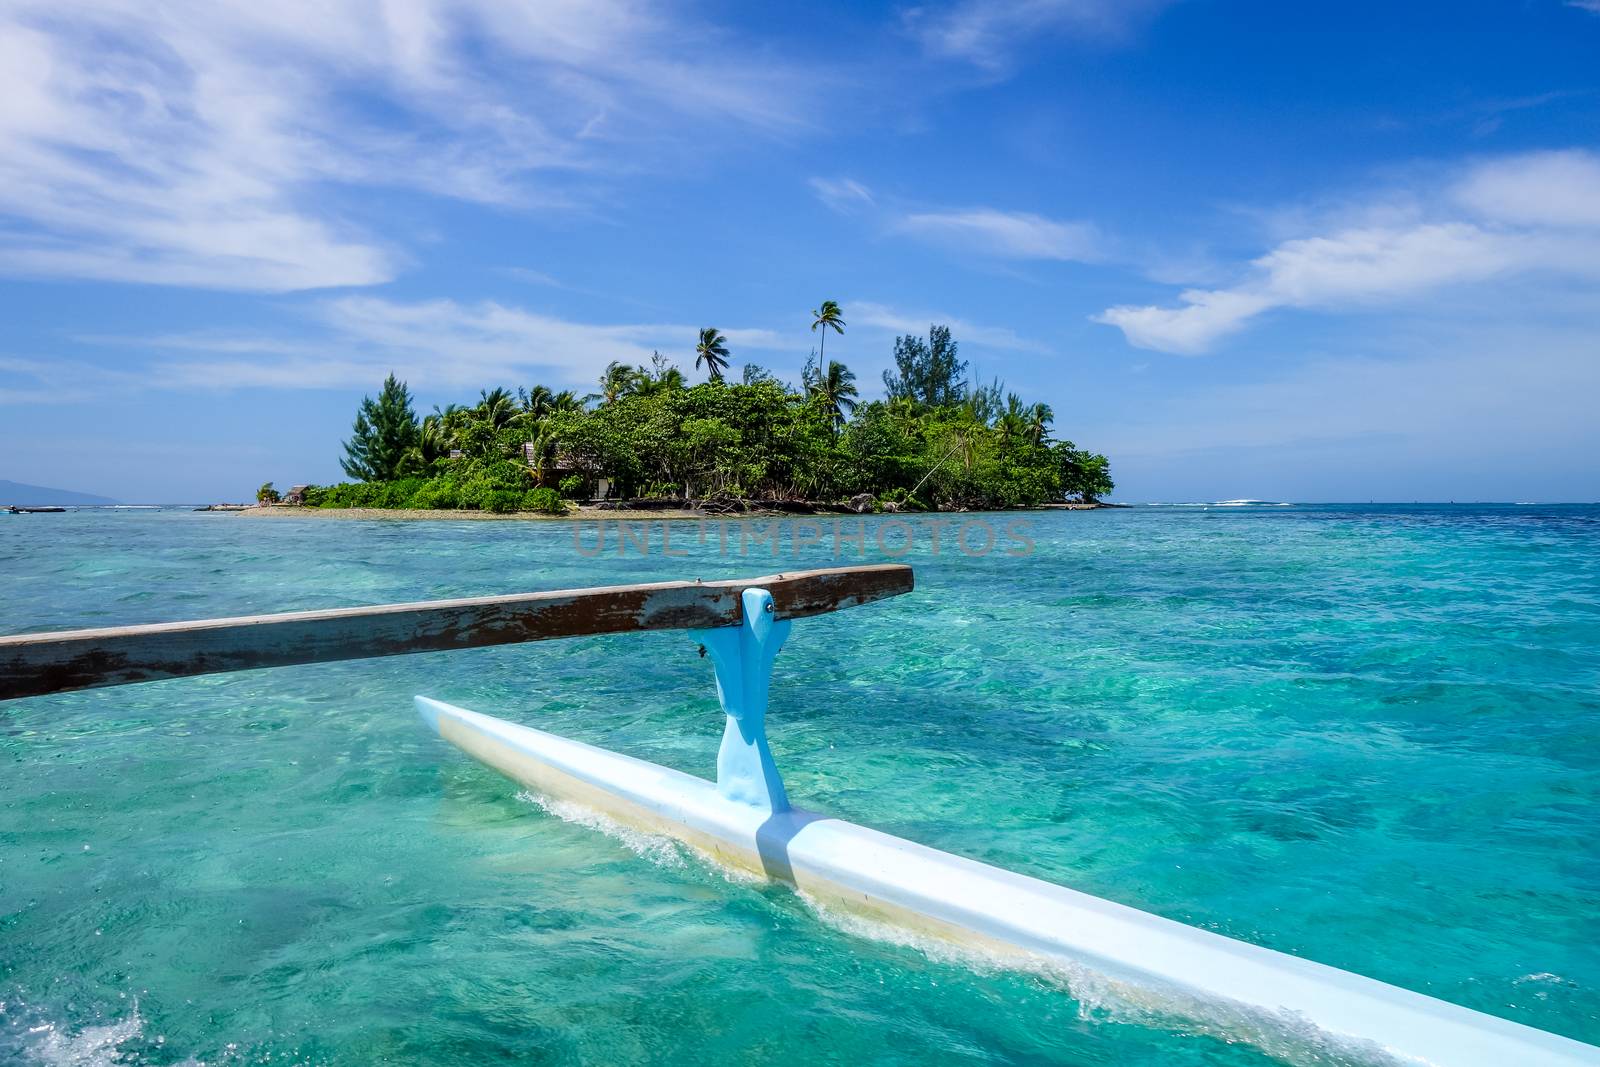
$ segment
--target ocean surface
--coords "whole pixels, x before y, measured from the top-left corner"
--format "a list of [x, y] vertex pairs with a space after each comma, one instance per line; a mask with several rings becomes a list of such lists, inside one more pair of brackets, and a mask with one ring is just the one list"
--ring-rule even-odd
[[[678, 523], [667, 556], [659, 523], [619, 551], [592, 523], [258, 519], [175, 510], [0, 516], [0, 632], [8, 633], [689, 577], [736, 577], [862, 558], [915, 564], [914, 595], [798, 623], [777, 664], [768, 726], [795, 803], [1578, 1039], [1600, 1041], [1600, 506], [1196, 506], [958, 518], [934, 550], [930, 519], [870, 519], [861, 543], [766, 546]], [[575, 808], [551, 808], [426, 733], [410, 706], [418, 692], [711, 777], [721, 727], [710, 669], [687, 635], [660, 632], [179, 680], [0, 704], [0, 1064], [1268, 1064], [1276, 1061], [1222, 1023], [1152, 1017], [1098, 994], [1092, 974], [1015, 972], [820, 912], [792, 892], [737, 880], [668, 842], [616, 831]]]

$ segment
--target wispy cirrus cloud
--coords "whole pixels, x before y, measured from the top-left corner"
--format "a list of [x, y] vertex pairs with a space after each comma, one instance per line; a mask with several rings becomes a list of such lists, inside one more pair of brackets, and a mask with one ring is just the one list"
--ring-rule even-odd
[[964, 209], [909, 213], [894, 223], [893, 230], [929, 241], [1000, 258], [1089, 262], [1101, 259], [1101, 239], [1094, 225], [1084, 222], [1055, 220], [1027, 212], [1004, 211], [989, 206]]
[[957, 340], [985, 347], [1011, 351], [1040, 353], [1050, 351], [1043, 343], [1022, 336], [1009, 327], [981, 324], [937, 310], [897, 308], [871, 301], [849, 301], [844, 304], [850, 326], [896, 334], [925, 334], [931, 325], [948, 325]]
[[1473, 168], [1449, 190], [1452, 199], [1483, 218], [1515, 225], [1561, 228], [1575, 226], [1600, 228], [1600, 154], [1584, 151], [1555, 151], [1516, 156], [1487, 162]]
[[1104, 41], [1118, 41], [1170, 5], [1174, 0], [960, 0], [953, 4], [916, 6], [903, 12], [904, 26], [931, 56], [963, 60], [995, 75], [1008, 69], [1020, 49], [1042, 37], [1075, 36]]
[[813, 177], [808, 180], [808, 184], [817, 198], [829, 208], [842, 214], [850, 214], [862, 209], [874, 206], [875, 200], [870, 190], [858, 181], [846, 177], [832, 178]]
[[828, 208], [848, 216], [869, 211], [884, 231], [971, 253], [1007, 259], [1092, 262], [1103, 259], [1104, 238], [1094, 225], [1084, 221], [1051, 219], [1036, 213], [985, 206], [909, 209], [892, 201], [881, 205], [870, 189], [854, 179], [813, 177], [807, 181], [815, 196]]
[[363, 219], [356, 191], [394, 186], [444, 197], [523, 208], [570, 199], [558, 177], [638, 164], [638, 156], [693, 122], [697, 138], [724, 123], [771, 132], [802, 126], [808, 82], [795, 69], [752, 48], [728, 49], [726, 36], [686, 18], [625, 0], [561, 0], [533, 5], [481, 0], [335, 0], [266, 4], [222, 0], [151, 4], [128, 0], [85, 0], [66, 10], [50, 0], [13, 0], [0, 9], [0, 269], [15, 276], [60, 276], [258, 291], [368, 285], [391, 279], [406, 263], [406, 251]]
[[1083, 430], [1117, 459], [1119, 478], [1151, 499], [1219, 499], [1240, 498], [1347, 500], [1372, 498], [1374, 471], [1398, 472], [1410, 484], [1430, 481], [1440, 496], [1462, 499], [1593, 499], [1600, 494], [1600, 473], [1588, 458], [1600, 450], [1600, 424], [1594, 419], [1592, 398], [1600, 392], [1600, 361], [1594, 360], [1592, 331], [1582, 326], [1466, 325], [1440, 321], [1391, 344], [1359, 342], [1351, 349], [1311, 355], [1289, 350], [1262, 380], [1204, 384], [1115, 412], [1086, 412], [1082, 418], [1101, 421]]
[[1093, 319], [1120, 328], [1132, 345], [1182, 354], [1203, 354], [1262, 314], [1277, 308], [1331, 309], [1394, 305], [1443, 288], [1542, 272], [1587, 282], [1600, 281], [1600, 159], [1587, 151], [1531, 153], [1478, 163], [1438, 187], [1405, 196], [1397, 203], [1370, 204], [1369, 213], [1382, 222], [1336, 226], [1325, 233], [1288, 239], [1250, 263], [1241, 282], [1229, 288], [1184, 290], [1177, 306], [1124, 305], [1108, 308]]
[[[316, 302], [308, 311], [309, 320], [291, 335], [206, 331], [138, 337], [78, 336], [78, 342], [136, 350], [143, 355], [134, 383], [157, 389], [234, 389], [238, 388], [329, 389], [370, 386], [392, 370], [413, 386], [477, 390], [487, 384], [542, 381], [553, 386], [587, 387], [608, 362], [646, 364], [657, 349], [689, 371], [693, 363], [692, 343], [698, 328], [683, 323], [583, 323], [492, 301], [472, 302], [441, 300], [406, 302], [367, 296], [349, 296]], [[737, 358], [747, 351], [795, 351], [804, 342], [761, 327], [723, 329]]]
[[47, 360], [0, 355], [0, 406], [12, 405], [24, 406], [75, 404], [94, 399], [108, 389], [121, 389], [135, 383], [130, 381], [132, 375], [59, 359]]
[[[110, 372], [66, 361], [0, 360], [0, 402], [21, 402], [48, 392], [84, 399], [75, 382], [91, 381], [130, 390], [341, 389], [371, 387], [392, 371], [417, 388], [474, 391], [487, 385], [541, 382], [556, 387], [587, 388], [611, 360], [642, 366], [658, 350], [694, 377], [692, 348], [697, 326], [662, 322], [595, 323], [571, 320], [495, 301], [464, 302], [445, 299], [406, 302], [361, 294], [316, 301], [303, 309], [301, 320], [276, 333], [202, 330], [140, 336], [80, 334], [72, 339], [79, 344], [129, 353], [116, 359], [122, 369]], [[984, 348], [1018, 352], [1048, 352], [1048, 347], [1007, 327], [978, 323], [934, 309], [904, 309], [873, 301], [845, 301], [850, 337], [925, 333], [930, 324], [948, 324], [960, 341]], [[751, 354], [797, 362], [813, 338], [801, 328], [787, 333], [764, 327], [723, 328], [736, 362], [748, 362]]]

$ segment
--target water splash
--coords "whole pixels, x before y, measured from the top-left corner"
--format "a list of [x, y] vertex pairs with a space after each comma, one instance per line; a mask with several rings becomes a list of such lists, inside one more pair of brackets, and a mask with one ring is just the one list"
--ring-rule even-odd
[[[113, 1022], [83, 1027], [72, 1033], [53, 1021], [30, 1018], [0, 1038], [0, 1053], [18, 1056], [18, 1061], [52, 1067], [116, 1067], [130, 1062], [120, 1049], [122, 1045], [142, 1035], [143, 1023], [136, 1001], [129, 1015]], [[0, 1020], [8, 1021], [22, 1005], [0, 1002]]]
[[517, 792], [517, 799], [534, 805], [548, 814], [567, 822], [597, 831], [618, 842], [635, 854], [659, 866], [681, 870], [685, 865], [685, 845], [672, 838], [662, 835], [648, 833], [626, 826], [593, 808], [570, 801], [556, 799], [530, 790]]
[[[1401, 1062], [1374, 1044], [1331, 1035], [1296, 1013], [1262, 1011], [1224, 998], [1205, 997], [1162, 985], [1115, 978], [1075, 960], [1022, 952], [991, 952], [927, 935], [831, 906], [801, 890], [793, 891], [817, 920], [846, 935], [919, 952], [931, 961], [988, 977], [1000, 973], [1020, 974], [1067, 994], [1077, 1003], [1080, 1017], [1090, 1021], [1132, 1025], [1249, 1046], [1292, 1067], [1404, 1067]], [[656, 865], [683, 870], [689, 857], [736, 885], [766, 884], [766, 879], [731, 867], [671, 837], [634, 830], [588, 806], [523, 789], [517, 798], [569, 823], [601, 832]]]
[[1075, 960], [1024, 952], [1000, 953], [948, 941], [833, 907], [804, 892], [796, 893], [819, 922], [850, 936], [916, 951], [937, 964], [960, 967], [982, 976], [1007, 973], [1023, 975], [1068, 995], [1077, 1003], [1080, 1017], [1091, 1021], [1132, 1025], [1249, 1046], [1292, 1067], [1403, 1067], [1404, 1063], [1371, 1042], [1353, 1040], [1330, 1034], [1296, 1013], [1263, 1011], [1225, 998], [1204, 997], [1162, 985], [1115, 978]]

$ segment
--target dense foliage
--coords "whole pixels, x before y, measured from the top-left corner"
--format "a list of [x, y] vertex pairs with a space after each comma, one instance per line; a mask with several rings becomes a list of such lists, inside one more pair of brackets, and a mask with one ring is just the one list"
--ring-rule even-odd
[[347, 475], [365, 482], [391, 479], [400, 476], [406, 468], [408, 452], [418, 444], [419, 424], [411, 405], [411, 396], [404, 383], [398, 382], [392, 373], [386, 379], [377, 399], [365, 398], [358, 411], [351, 439], [343, 444], [347, 455], [340, 463]]
[[[647, 368], [611, 363], [588, 398], [546, 389], [484, 391], [477, 404], [415, 417], [405, 385], [390, 376], [376, 400], [363, 400], [343, 465], [360, 482], [308, 489], [306, 503], [324, 507], [447, 508], [561, 513], [565, 498], [590, 497], [604, 477], [613, 496], [841, 500], [863, 493], [910, 508], [1007, 508], [1105, 496], [1113, 489], [1107, 459], [1050, 436], [1054, 413], [1046, 403], [1025, 404], [999, 384], [971, 384], [949, 329], [935, 325], [927, 338], [899, 337], [895, 344], [896, 372], [883, 375], [888, 399], [860, 404], [854, 374], [838, 361], [808, 361], [798, 390], [751, 363], [738, 383], [725, 380], [726, 340], [716, 329], [702, 330], [696, 360], [712, 379], [690, 387], [679, 369], [657, 354]], [[836, 303], [813, 313], [824, 332], [844, 327]]]

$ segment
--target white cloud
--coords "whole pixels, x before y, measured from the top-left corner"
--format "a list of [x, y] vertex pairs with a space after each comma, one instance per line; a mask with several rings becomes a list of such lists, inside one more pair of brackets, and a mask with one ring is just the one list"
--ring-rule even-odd
[[831, 209], [847, 215], [864, 207], [874, 206], [874, 199], [869, 189], [853, 179], [840, 177], [832, 179], [812, 177], [807, 182], [819, 200]]
[[795, 128], [806, 82], [780, 61], [739, 55], [710, 31], [623, 0], [513, 4], [489, 0], [278, 0], [193, 0], [162, 5], [129, 0], [82, 0], [65, 13], [55, 0], [13, 0], [0, 7], [0, 259], [6, 272], [266, 291], [373, 284], [394, 277], [405, 255], [355, 222], [361, 203], [342, 191], [392, 185], [491, 204], [528, 205], [564, 199], [555, 175], [637, 165], [641, 145], [659, 143], [676, 119], [693, 118], [699, 135], [719, 121], [767, 130]]
[[521, 267], [507, 267], [500, 270], [502, 274], [533, 285], [544, 286], [561, 289], [567, 288], [559, 279], [549, 273]]
[[81, 403], [103, 398], [109, 394], [136, 388], [139, 383], [135, 375], [126, 371], [60, 359], [45, 360], [0, 356], [0, 405], [45, 405]]
[[1572, 226], [1600, 227], [1600, 156], [1585, 151], [1556, 151], [1527, 154], [1486, 163], [1473, 169], [1452, 191], [1454, 198], [1464, 206], [1489, 220], [1522, 225], [1559, 227]]
[[1600, 0], [1567, 0], [1567, 6], [1579, 9], [1593, 14], [1600, 15]]
[[1593, 358], [1592, 334], [1584, 328], [1509, 326], [1488, 328], [1440, 323], [1381, 350], [1371, 346], [1277, 363], [1264, 381], [1198, 387], [1105, 413], [1080, 412], [1081, 437], [1112, 457], [1127, 499], [1172, 499], [1171, 492], [1191, 494], [1178, 499], [1262, 498], [1284, 500], [1438, 499], [1594, 499], [1600, 492], [1600, 474], [1589, 459], [1600, 446], [1600, 423], [1593, 418], [1592, 398], [1600, 392], [1600, 362]]
[[[466, 303], [450, 300], [404, 302], [353, 294], [313, 304], [310, 322], [292, 334], [251, 334], [213, 330], [149, 336], [77, 335], [77, 343], [110, 346], [139, 353], [119, 375], [120, 387], [184, 390], [245, 388], [312, 389], [368, 388], [392, 370], [416, 388], [474, 391], [486, 385], [539, 383], [587, 390], [611, 360], [641, 366], [658, 350], [695, 378], [693, 348], [699, 325], [650, 322], [604, 324], [577, 322], [491, 301]], [[949, 325], [959, 341], [997, 350], [1044, 352], [1048, 349], [1005, 328], [978, 324], [935, 311], [903, 311], [877, 303], [846, 302], [850, 334], [925, 333], [931, 322]], [[721, 327], [737, 364], [757, 353], [799, 356], [815, 339], [801, 328], [787, 333], [760, 327]], [[103, 375], [20, 362], [13, 368], [28, 379], [20, 387], [64, 388], [74, 380], [105, 380]]]
[[1170, 4], [1172, 0], [962, 0], [942, 7], [932, 6], [912, 8], [905, 12], [905, 26], [931, 56], [961, 59], [993, 73], [1005, 69], [1016, 51], [1042, 36], [1067, 34], [1104, 40], [1116, 40]]
[[1187, 290], [1179, 295], [1185, 306], [1176, 309], [1151, 306], [1118, 306], [1107, 309], [1092, 320], [1122, 329], [1129, 343], [1139, 347], [1187, 355], [1204, 353], [1217, 341], [1240, 330], [1248, 319], [1273, 305], [1265, 296], [1241, 292]]
[[996, 349], [1042, 353], [1049, 350], [1044, 344], [1020, 336], [1010, 328], [983, 325], [938, 311], [907, 311], [868, 301], [849, 301], [844, 304], [847, 320], [852, 327], [898, 334], [925, 335], [931, 324], [950, 326], [954, 340]]
[[1375, 217], [1409, 215], [1410, 221], [1338, 228], [1328, 234], [1287, 240], [1251, 263], [1243, 281], [1233, 287], [1213, 290], [1192, 289], [1179, 293], [1179, 307], [1125, 305], [1108, 308], [1093, 320], [1121, 328], [1131, 345], [1183, 354], [1203, 353], [1262, 313], [1275, 308], [1333, 309], [1397, 303], [1437, 289], [1542, 271], [1590, 282], [1600, 276], [1600, 213], [1593, 196], [1600, 195], [1600, 160], [1586, 152], [1524, 155], [1477, 165], [1431, 200], [1435, 217], [1470, 210], [1478, 219], [1418, 217], [1428, 206], [1391, 209], [1375, 204], [1368, 213]]
[[[369, 386], [392, 370], [416, 387], [477, 389], [487, 384], [545, 383], [554, 386], [588, 387], [611, 360], [644, 365], [657, 349], [693, 376], [693, 346], [697, 325], [652, 323], [599, 324], [576, 322], [490, 301], [475, 303], [440, 300], [407, 303], [366, 296], [349, 296], [317, 303], [311, 329], [294, 336], [203, 332], [145, 337], [77, 337], [77, 341], [138, 349], [154, 354], [140, 372], [139, 384], [168, 389], [231, 389], [245, 387], [320, 389]], [[723, 332], [737, 360], [749, 351], [797, 350], [805, 341], [762, 328], [724, 328]]]
[[962, 210], [908, 214], [894, 226], [901, 232], [972, 251], [1004, 258], [1090, 262], [1100, 258], [1096, 231], [1092, 225], [1080, 222], [1062, 222], [1025, 212], [1008, 212], [986, 207]]

